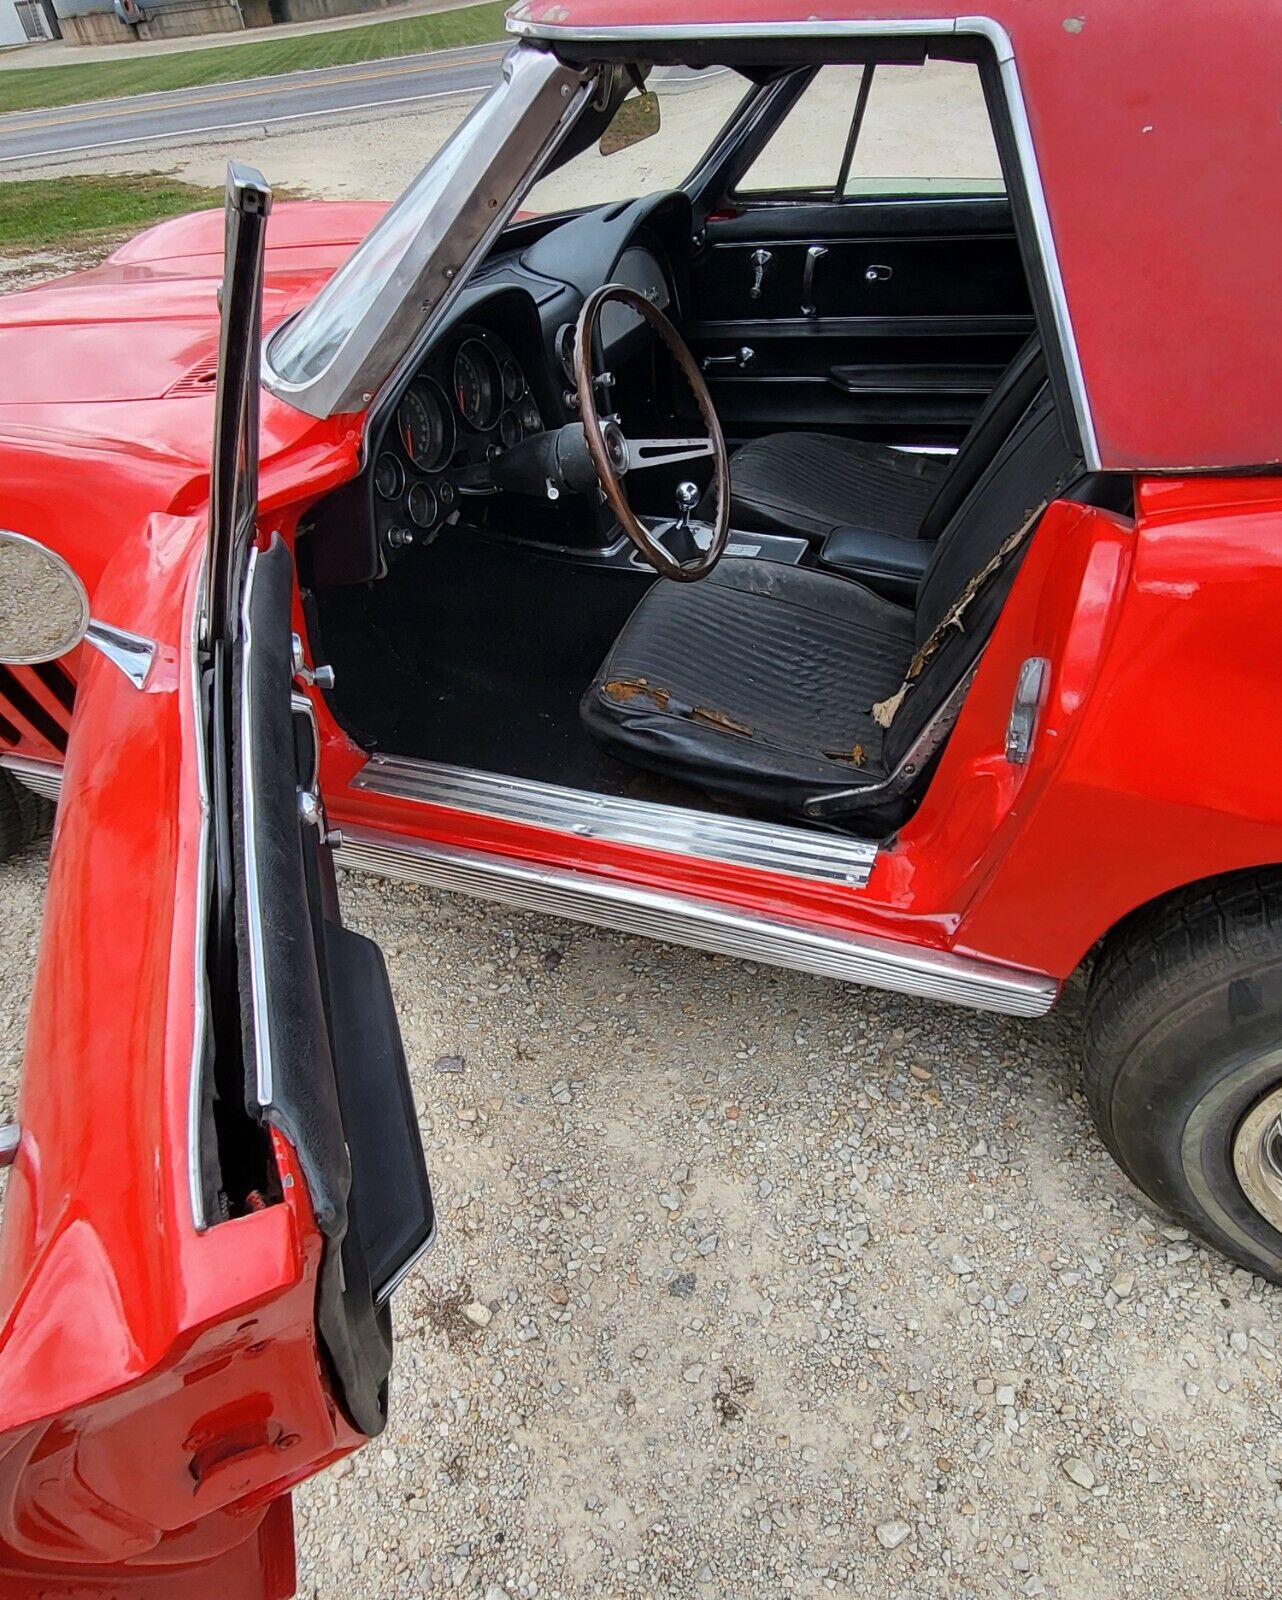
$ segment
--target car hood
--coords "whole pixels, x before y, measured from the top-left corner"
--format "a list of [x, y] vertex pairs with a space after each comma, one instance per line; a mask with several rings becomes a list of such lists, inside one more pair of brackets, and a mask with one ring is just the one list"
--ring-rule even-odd
[[[0, 298], [0, 406], [120, 402], [196, 396], [212, 392], [215, 374], [224, 219], [221, 209], [182, 217], [154, 227], [115, 251], [100, 266]], [[270, 329], [307, 301], [346, 258], [386, 208], [385, 203], [305, 201], [277, 204], [268, 223], [263, 324]]]

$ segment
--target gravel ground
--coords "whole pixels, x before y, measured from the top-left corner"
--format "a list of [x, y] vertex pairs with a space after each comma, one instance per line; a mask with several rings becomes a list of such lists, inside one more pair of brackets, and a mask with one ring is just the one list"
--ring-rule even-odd
[[[302, 1489], [297, 1498], [301, 1594], [359, 1600], [431, 1597], [875, 1596], [1271, 1596], [1277, 1592], [1282, 1436], [1277, 1357], [1282, 1297], [1168, 1227], [1118, 1173], [1097, 1142], [1076, 1086], [1080, 988], [1048, 1019], [1032, 1024], [932, 1006], [368, 879], [345, 879], [348, 920], [383, 944], [396, 989], [440, 1216], [440, 1243], [399, 1293], [392, 1421], [382, 1440]], [[39, 852], [0, 867], [0, 1113], [11, 1109], [45, 868]]]

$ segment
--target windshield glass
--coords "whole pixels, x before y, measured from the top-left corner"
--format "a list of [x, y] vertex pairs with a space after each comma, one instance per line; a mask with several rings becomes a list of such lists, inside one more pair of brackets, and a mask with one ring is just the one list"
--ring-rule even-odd
[[362, 409], [380, 388], [429, 317], [439, 313], [466, 279], [468, 269], [508, 219], [530, 173], [537, 170], [573, 123], [593, 89], [596, 75], [564, 66], [549, 53], [524, 43], [508, 53], [500, 83], [482, 100], [312, 303], [269, 341], [263, 377], [267, 387], [298, 408], [318, 417]]

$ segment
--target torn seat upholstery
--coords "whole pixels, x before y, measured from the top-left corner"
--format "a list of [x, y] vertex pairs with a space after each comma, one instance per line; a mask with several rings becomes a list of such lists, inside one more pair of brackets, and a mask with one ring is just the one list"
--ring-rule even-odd
[[[1046, 384], [942, 532], [912, 607], [894, 603], [841, 576], [762, 560], [726, 558], [699, 584], [654, 583], [625, 625], [581, 703], [582, 718], [591, 735], [608, 754], [767, 813], [804, 818], [815, 798], [868, 789], [868, 807], [880, 806], [879, 789], [977, 658], [1017, 571], [1026, 542], [995, 559], [1036, 508], [1056, 498], [1081, 469], [1061, 430]], [[873, 716], [873, 706], [894, 696], [905, 682], [914, 658], [929, 643], [929, 657], [913, 677], [887, 729]], [[965, 602], [960, 619], [932, 639], [976, 578], [991, 564], [993, 568]], [[861, 812], [858, 794], [842, 803], [853, 816]]]

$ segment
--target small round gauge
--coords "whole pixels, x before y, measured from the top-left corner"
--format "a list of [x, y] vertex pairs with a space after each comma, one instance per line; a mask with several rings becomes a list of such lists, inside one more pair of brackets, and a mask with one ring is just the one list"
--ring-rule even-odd
[[502, 385], [504, 398], [509, 403], [517, 401], [525, 393], [526, 385], [523, 373], [515, 360], [509, 358], [502, 363]]
[[437, 471], [446, 464], [454, 449], [455, 437], [453, 418], [444, 394], [435, 383], [421, 379], [407, 391], [398, 409], [396, 423], [399, 439], [411, 461], [423, 471]]
[[527, 396], [519, 408], [519, 416], [522, 428], [526, 435], [542, 431], [542, 420], [538, 407], [532, 398]]
[[403, 492], [405, 484], [405, 473], [400, 461], [391, 453], [383, 453], [377, 459], [374, 470], [374, 486], [379, 496], [387, 501], [398, 498]]
[[499, 436], [500, 442], [505, 449], [509, 449], [521, 442], [524, 432], [520, 418], [514, 409], [503, 412], [499, 422]]
[[453, 373], [454, 398], [465, 422], [478, 431], [486, 431], [495, 425], [502, 402], [502, 380], [496, 359], [479, 339], [468, 339], [461, 344], [455, 358]]
[[555, 337], [556, 352], [564, 373], [571, 383], [575, 378], [574, 363], [575, 324], [567, 323], [560, 327]]
[[410, 518], [420, 528], [429, 528], [436, 522], [438, 513], [437, 499], [431, 488], [426, 483], [418, 482], [411, 487], [406, 503]]

